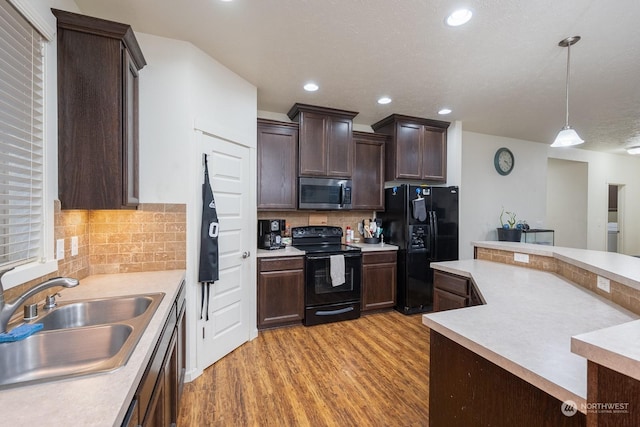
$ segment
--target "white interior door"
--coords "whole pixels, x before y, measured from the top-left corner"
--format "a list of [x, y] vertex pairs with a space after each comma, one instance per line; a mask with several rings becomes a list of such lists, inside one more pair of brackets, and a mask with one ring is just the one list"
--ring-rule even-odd
[[251, 188], [250, 177], [250, 152], [249, 148], [204, 134], [203, 136], [208, 157], [209, 173], [219, 220], [219, 280], [210, 285], [209, 304], [209, 320], [200, 320], [201, 331], [198, 335], [202, 343], [197, 352], [203, 363], [199, 363], [203, 368], [212, 364], [248, 340], [255, 325], [251, 325], [251, 314], [253, 287], [251, 261], [255, 254], [248, 252], [252, 249], [250, 233]]

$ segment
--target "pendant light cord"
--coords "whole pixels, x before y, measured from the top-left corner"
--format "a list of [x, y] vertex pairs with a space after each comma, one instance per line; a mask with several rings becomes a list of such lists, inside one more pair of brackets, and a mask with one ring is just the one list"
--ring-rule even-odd
[[571, 44], [570, 42], [567, 46], [567, 60], [566, 83], [566, 115], [565, 128], [569, 128], [569, 90], [570, 68], [570, 48]]

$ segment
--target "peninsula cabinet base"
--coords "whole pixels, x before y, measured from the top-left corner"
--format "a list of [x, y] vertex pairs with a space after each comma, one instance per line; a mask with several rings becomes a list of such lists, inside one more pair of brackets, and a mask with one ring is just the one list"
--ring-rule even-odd
[[588, 360], [587, 376], [588, 382], [587, 399], [588, 403], [587, 427], [633, 427], [640, 426], [640, 382], [633, 378]]
[[430, 359], [429, 422], [430, 427], [460, 426], [586, 426], [585, 414], [578, 412], [569, 418], [561, 412], [561, 401], [471, 351], [436, 332], [430, 330]]

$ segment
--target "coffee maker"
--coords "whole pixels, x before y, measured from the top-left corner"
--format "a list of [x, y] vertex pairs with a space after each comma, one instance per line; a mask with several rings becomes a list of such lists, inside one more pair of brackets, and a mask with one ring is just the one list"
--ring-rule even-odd
[[284, 248], [284, 244], [282, 242], [282, 233], [284, 232], [286, 224], [284, 219], [265, 219], [263, 220], [258, 220], [258, 248], [271, 250]]

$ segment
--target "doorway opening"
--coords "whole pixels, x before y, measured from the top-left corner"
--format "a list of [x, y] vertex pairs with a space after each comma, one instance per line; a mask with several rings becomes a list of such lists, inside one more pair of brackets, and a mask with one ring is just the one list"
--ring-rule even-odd
[[622, 208], [624, 204], [624, 185], [614, 184], [608, 184], [608, 202], [607, 225], [607, 251], [610, 252], [623, 253], [623, 232], [622, 234], [623, 214], [624, 210]]

